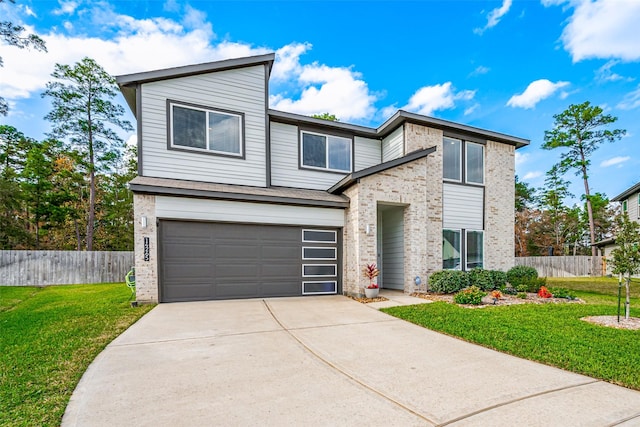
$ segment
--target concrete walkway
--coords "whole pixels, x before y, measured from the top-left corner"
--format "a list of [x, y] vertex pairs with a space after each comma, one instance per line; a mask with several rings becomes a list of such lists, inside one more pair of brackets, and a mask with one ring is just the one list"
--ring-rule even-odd
[[113, 342], [92, 362], [75, 391], [63, 419], [62, 426], [167, 426], [256, 425], [279, 426], [297, 425], [462, 426], [640, 426], [640, 393], [586, 377], [492, 351], [398, 320], [367, 306], [341, 296], [312, 297], [160, 304]]

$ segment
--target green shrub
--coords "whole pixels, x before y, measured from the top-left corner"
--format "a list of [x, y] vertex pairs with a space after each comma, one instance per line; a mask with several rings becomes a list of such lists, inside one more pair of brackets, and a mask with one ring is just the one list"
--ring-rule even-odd
[[500, 290], [504, 293], [503, 294], [511, 295], [515, 295], [519, 292], [516, 289], [510, 286], [506, 286]]
[[518, 292], [517, 295], [518, 298], [522, 299], [526, 299], [527, 297], [527, 293], [523, 292]]
[[519, 284], [514, 287], [518, 292], [522, 292], [537, 293], [542, 286], [546, 286], [546, 278], [539, 278], [535, 277], [537, 278], [532, 278], [522, 279]]
[[483, 297], [488, 295], [475, 285], [470, 287], [466, 288], [454, 295], [454, 301], [458, 304], [466, 304], [477, 305], [481, 304]]
[[507, 273], [504, 272], [499, 270], [490, 270], [491, 280], [493, 284], [493, 289], [498, 289], [502, 290], [506, 289], [507, 277]]
[[474, 268], [468, 272], [470, 284], [478, 287], [484, 291], [489, 291], [495, 289], [492, 277], [491, 271], [478, 268]]
[[510, 284], [514, 287], [516, 287], [525, 281], [537, 278], [538, 276], [537, 270], [535, 268], [526, 266], [516, 266], [507, 271], [507, 279]]
[[433, 273], [429, 278], [429, 290], [433, 292], [440, 293], [449, 294], [457, 292], [469, 286], [469, 278], [468, 274], [462, 271], [454, 270], [441, 270]]
[[548, 290], [552, 293], [554, 298], [565, 298], [569, 300], [573, 300], [576, 299], [576, 295], [573, 292], [566, 288], [549, 288]]

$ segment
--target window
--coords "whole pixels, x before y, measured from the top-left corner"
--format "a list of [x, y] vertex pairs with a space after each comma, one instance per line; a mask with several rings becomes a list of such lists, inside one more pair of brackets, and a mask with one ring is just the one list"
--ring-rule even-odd
[[336, 260], [337, 254], [337, 248], [333, 247], [302, 247], [302, 256], [303, 260]]
[[303, 264], [303, 277], [324, 277], [337, 276], [337, 264]]
[[622, 203], [622, 210], [625, 214], [626, 213], [628, 209], [628, 205], [627, 200], [624, 200]]
[[479, 184], [484, 184], [484, 147], [480, 144], [466, 142], [466, 181], [470, 183]]
[[337, 281], [307, 282], [302, 282], [302, 291], [303, 295], [318, 294], [335, 294], [337, 291]]
[[474, 268], [483, 268], [483, 231], [466, 231], [466, 270], [470, 270]]
[[303, 131], [301, 133], [301, 166], [310, 168], [341, 172], [351, 172], [352, 156], [352, 143], [351, 139]]
[[322, 230], [308, 230], [306, 229], [301, 232], [303, 233], [302, 238], [302, 242], [321, 243], [337, 243], [337, 235], [336, 231]]
[[444, 179], [459, 181], [462, 181], [461, 173], [462, 141], [460, 140], [445, 137], [443, 147], [443, 161]]
[[461, 269], [461, 230], [451, 230], [445, 229], [443, 232], [443, 247], [442, 251], [443, 255], [443, 269]]
[[206, 107], [187, 106], [170, 102], [170, 120], [171, 126], [170, 147], [234, 156], [243, 156], [243, 115], [239, 113], [224, 112], [205, 108]]

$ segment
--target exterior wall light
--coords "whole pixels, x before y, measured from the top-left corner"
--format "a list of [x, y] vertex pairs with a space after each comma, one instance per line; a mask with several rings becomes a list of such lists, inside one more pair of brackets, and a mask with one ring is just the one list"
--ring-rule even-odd
[[416, 285], [416, 286], [420, 286], [422, 282], [421, 283], [421, 279], [420, 276], [416, 276], [414, 280], [414, 281]]

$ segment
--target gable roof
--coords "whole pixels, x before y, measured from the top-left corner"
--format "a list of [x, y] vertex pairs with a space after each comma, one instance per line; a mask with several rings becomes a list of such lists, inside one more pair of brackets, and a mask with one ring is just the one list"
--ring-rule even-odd
[[640, 192], [640, 183], [637, 183], [620, 194], [611, 199], [611, 201], [622, 201], [626, 199], [631, 195], [635, 193]]

